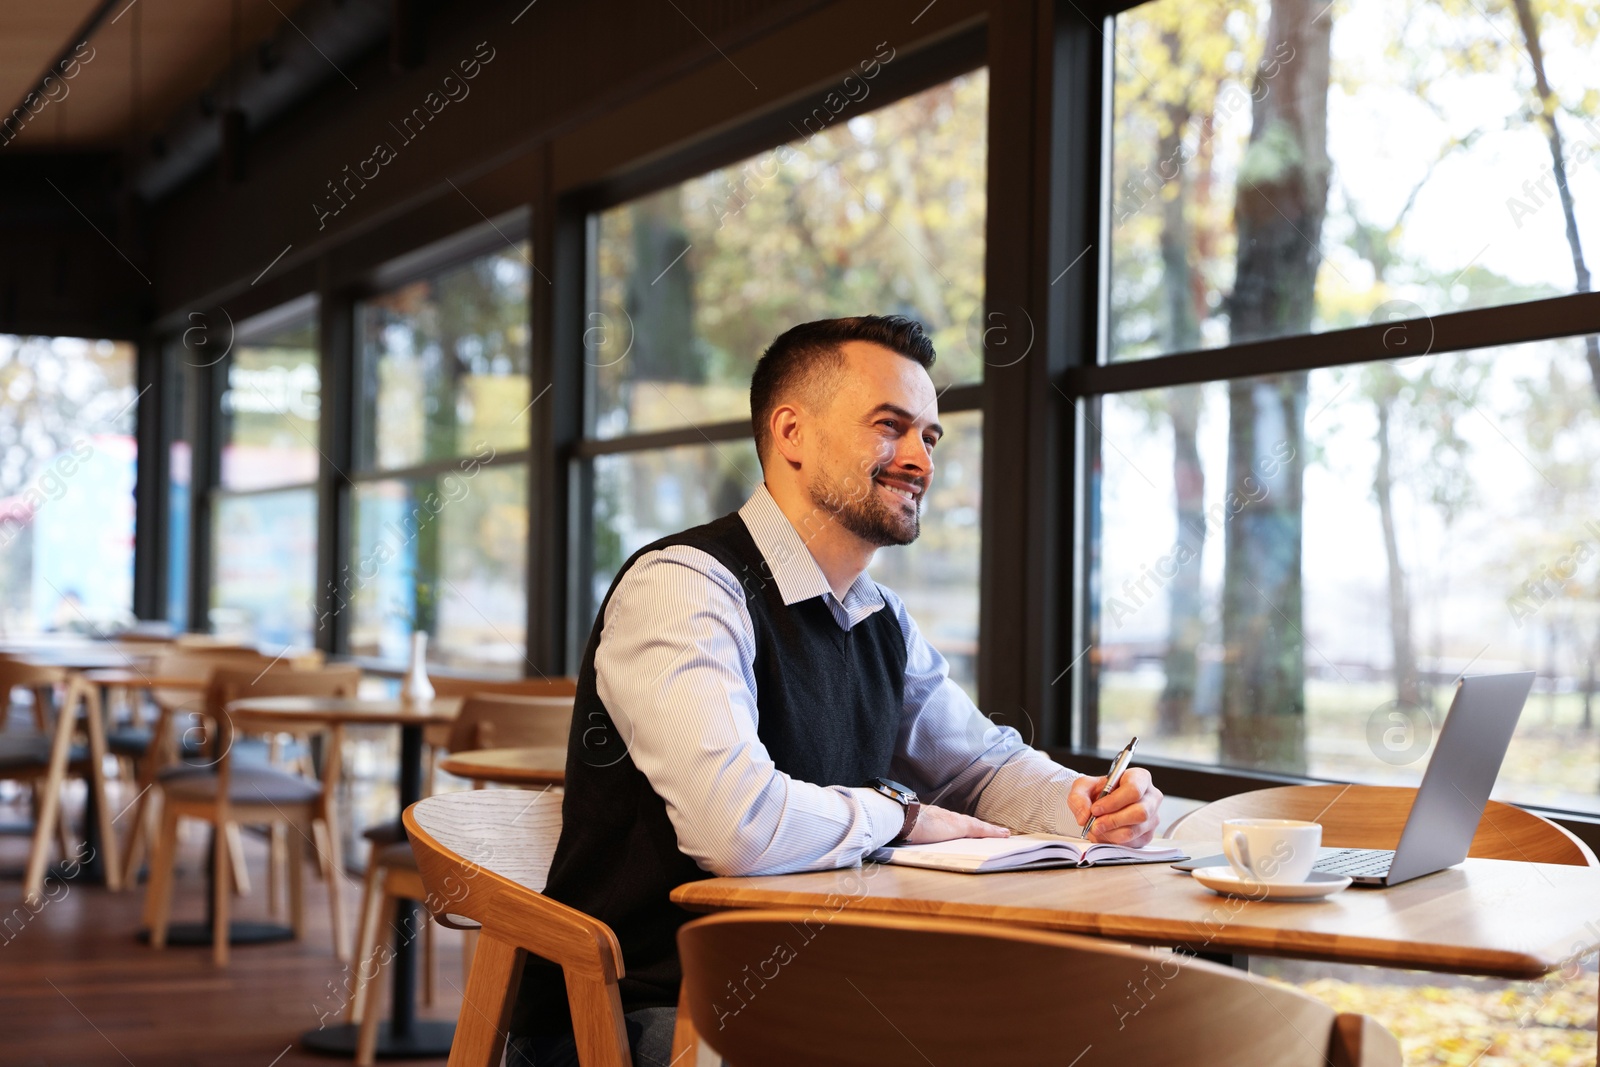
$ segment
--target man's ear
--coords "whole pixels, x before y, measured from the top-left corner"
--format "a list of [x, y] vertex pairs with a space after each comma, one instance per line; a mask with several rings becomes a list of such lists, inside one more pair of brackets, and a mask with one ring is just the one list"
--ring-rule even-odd
[[795, 404], [780, 404], [773, 409], [769, 421], [769, 432], [772, 439], [774, 451], [790, 466], [796, 468], [802, 465], [803, 414]]

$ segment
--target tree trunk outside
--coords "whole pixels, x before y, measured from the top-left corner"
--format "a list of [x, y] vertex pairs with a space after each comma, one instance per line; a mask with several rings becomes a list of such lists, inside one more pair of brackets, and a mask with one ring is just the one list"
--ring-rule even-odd
[[[1297, 774], [1306, 770], [1302, 579], [1302, 504], [1305, 374], [1299, 373], [1267, 379], [1229, 382], [1229, 486], [1243, 486], [1247, 477], [1268, 488], [1267, 495], [1240, 510], [1226, 525], [1222, 613], [1225, 652], [1221, 728], [1221, 758], [1226, 765], [1268, 768]], [[1253, 469], [1258, 457], [1269, 457], [1284, 442], [1295, 451], [1271, 479], [1263, 478]]]
[[[1302, 598], [1302, 511], [1306, 374], [1295, 373], [1229, 383], [1228, 493], [1246, 495], [1251, 485], [1264, 484], [1267, 494], [1242, 508], [1226, 525], [1223, 601], [1224, 674], [1220, 756], [1225, 764], [1305, 772], [1305, 668]], [[1240, 167], [1235, 208], [1237, 251], [1235, 287], [1228, 303], [1233, 342], [1310, 332], [1329, 177], [1326, 125], [1331, 19], [1327, 6], [1305, 0], [1273, 0], [1262, 64], [1257, 70], [1251, 139]]]
[[671, 190], [640, 202], [631, 209], [635, 262], [626, 284], [625, 307], [632, 320], [632, 348], [628, 355], [631, 365], [623, 368], [628, 382], [704, 382], [704, 368], [694, 345], [694, 282], [688, 252], [690, 245], [684, 226], [680, 190]]
[[[1529, 0], [1512, 0], [1522, 37], [1533, 68], [1541, 115], [1552, 160], [1553, 171], [1564, 215], [1566, 236], [1573, 259], [1577, 292], [1592, 292], [1591, 276], [1587, 267], [1575, 215], [1574, 201], [1567, 179], [1562, 138], [1556, 119], [1558, 102], [1548, 82], [1537, 21]], [[1587, 361], [1596, 393], [1600, 397], [1600, 337], [1591, 333], [1584, 340]]]
[[[1388, 571], [1390, 622], [1393, 656], [1393, 669], [1397, 702], [1407, 706], [1421, 706], [1420, 684], [1412, 640], [1412, 622], [1406, 577], [1399, 552], [1393, 505], [1392, 459], [1390, 435], [1390, 418], [1393, 399], [1389, 394], [1383, 393], [1376, 398], [1378, 456], [1374, 484], [1382, 528]], [[1386, 366], [1379, 373], [1393, 374]]]
[[[1159, 734], [1169, 737], [1184, 732], [1190, 724], [1198, 673], [1197, 650], [1204, 633], [1200, 559], [1206, 535], [1204, 519], [1204, 474], [1200, 462], [1197, 437], [1202, 395], [1198, 386], [1169, 390], [1166, 402], [1173, 432], [1173, 474], [1177, 537], [1194, 553], [1188, 562], [1180, 566], [1168, 587], [1169, 629], [1164, 666], [1165, 682], [1157, 704]], [[1198, 349], [1200, 337], [1189, 256], [1190, 234], [1185, 216], [1187, 169], [1176, 165], [1191, 115], [1186, 102], [1166, 107], [1167, 125], [1157, 147], [1161, 167], [1177, 167], [1161, 194], [1162, 224], [1160, 240], [1165, 351], [1178, 352]], [[1170, 30], [1163, 39], [1175, 63], [1178, 59], [1182, 41]]]
[[1588, 653], [1583, 690], [1583, 707], [1581, 729], [1585, 732], [1593, 731], [1594, 726], [1593, 707], [1594, 699], [1597, 689], [1597, 666], [1600, 666], [1600, 627], [1597, 627], [1595, 640]]
[[1168, 587], [1169, 621], [1168, 645], [1165, 657], [1165, 684], [1158, 700], [1158, 730], [1162, 736], [1173, 736], [1190, 728], [1198, 676], [1197, 649], [1204, 636], [1201, 556], [1207, 533], [1204, 511], [1204, 476], [1196, 441], [1202, 394], [1198, 386], [1173, 389], [1168, 398], [1168, 409], [1173, 428], [1174, 444], [1173, 471], [1178, 541], [1189, 548], [1193, 555], [1179, 567]]

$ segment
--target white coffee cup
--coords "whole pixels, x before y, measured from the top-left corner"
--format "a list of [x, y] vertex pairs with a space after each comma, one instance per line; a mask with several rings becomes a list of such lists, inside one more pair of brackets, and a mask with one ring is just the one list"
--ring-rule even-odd
[[1322, 829], [1318, 823], [1284, 819], [1233, 819], [1224, 821], [1222, 828], [1222, 844], [1227, 859], [1240, 878], [1259, 883], [1272, 884], [1302, 883], [1307, 881], [1318, 856]]

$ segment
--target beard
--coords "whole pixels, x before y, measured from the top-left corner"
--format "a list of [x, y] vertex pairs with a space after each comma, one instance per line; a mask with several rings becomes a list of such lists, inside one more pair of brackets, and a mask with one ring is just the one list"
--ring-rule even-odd
[[890, 505], [882, 499], [876, 479], [882, 468], [875, 467], [870, 470], [866, 493], [851, 494], [827, 472], [820, 470], [809, 486], [809, 495], [814, 504], [825, 510], [849, 532], [875, 546], [883, 547], [911, 544], [920, 535], [920, 512], [915, 504], [907, 502]]

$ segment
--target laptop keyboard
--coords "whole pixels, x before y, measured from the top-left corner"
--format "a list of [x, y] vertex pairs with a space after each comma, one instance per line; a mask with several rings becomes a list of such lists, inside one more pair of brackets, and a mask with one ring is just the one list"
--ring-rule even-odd
[[1388, 874], [1395, 853], [1387, 850], [1343, 849], [1331, 852], [1317, 861], [1312, 870], [1354, 877], [1382, 877]]

